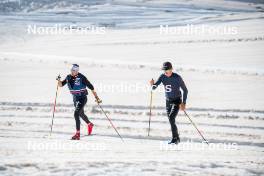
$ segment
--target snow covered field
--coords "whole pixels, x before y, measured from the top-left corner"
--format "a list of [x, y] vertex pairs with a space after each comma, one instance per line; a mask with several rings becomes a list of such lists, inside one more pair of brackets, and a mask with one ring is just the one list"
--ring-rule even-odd
[[[264, 24], [264, 4], [260, 1], [226, 1], [222, 0], [138, 1], [127, 0], [123, 1], [37, 1], [21, 0], [19, 7], [16, 2], [0, 2], [0, 91], [0, 175], [195, 175], [264, 175], [264, 70]], [[161, 64], [169, 59], [174, 65], [175, 71], [182, 75], [189, 90], [187, 105], [187, 111], [210, 142], [209, 146], [201, 142], [201, 138], [181, 111], [177, 119], [182, 143], [178, 145], [165, 145], [171, 135], [164, 107], [164, 93], [155, 90], [153, 100], [154, 109], [151, 127], [151, 136], [147, 138], [149, 94], [148, 83], [151, 78], [157, 79], [160, 73]], [[104, 116], [94, 102], [94, 98], [90, 94], [86, 112], [95, 124], [94, 135], [86, 137], [86, 126], [82, 123], [81, 140], [77, 142], [68, 140], [75, 130], [72, 102], [72, 98], [66, 87], [59, 90], [58, 105], [54, 123], [54, 132], [51, 137], [49, 134], [56, 83], [55, 77], [60, 73], [64, 78], [69, 72], [69, 68], [72, 63], [79, 63], [82, 71], [95, 86], [103, 102], [103, 106], [124, 138], [124, 144], [118, 137]], [[68, 27], [73, 24], [82, 27], [92, 25], [107, 27], [104, 34], [73, 35], [40, 35], [28, 34], [28, 25], [53, 26], [57, 24]], [[171, 30], [182, 28], [191, 23], [197, 27], [220, 29], [232, 28], [237, 33], [220, 35], [216, 33], [190, 34], [160, 33], [160, 25], [169, 25]]]

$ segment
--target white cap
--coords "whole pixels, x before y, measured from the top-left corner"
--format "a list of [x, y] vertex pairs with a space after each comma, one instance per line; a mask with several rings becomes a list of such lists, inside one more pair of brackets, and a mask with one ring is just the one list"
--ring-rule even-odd
[[79, 72], [79, 65], [77, 64], [73, 64], [71, 68], [71, 71], [75, 71]]

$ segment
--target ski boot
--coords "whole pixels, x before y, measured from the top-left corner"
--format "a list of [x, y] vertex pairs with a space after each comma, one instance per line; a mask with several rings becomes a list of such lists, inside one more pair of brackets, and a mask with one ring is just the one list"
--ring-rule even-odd
[[73, 136], [72, 136], [71, 140], [80, 140], [80, 132], [75, 132], [77, 133]]
[[178, 137], [176, 137], [172, 139], [168, 144], [176, 144], [180, 143], [180, 138]]
[[88, 135], [91, 135], [93, 128], [94, 124], [90, 122], [90, 124], [89, 122], [87, 126], [88, 128]]

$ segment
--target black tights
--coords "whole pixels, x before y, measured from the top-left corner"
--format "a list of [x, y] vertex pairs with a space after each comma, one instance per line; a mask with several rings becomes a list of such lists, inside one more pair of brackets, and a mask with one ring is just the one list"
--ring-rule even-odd
[[75, 108], [74, 115], [76, 123], [76, 130], [79, 131], [80, 129], [80, 118], [78, 117], [81, 117], [87, 124], [90, 123], [90, 122], [87, 116], [85, 115], [84, 110], [84, 106], [85, 106], [87, 102], [87, 98], [85, 95], [84, 97], [76, 98], [74, 98], [74, 104]]

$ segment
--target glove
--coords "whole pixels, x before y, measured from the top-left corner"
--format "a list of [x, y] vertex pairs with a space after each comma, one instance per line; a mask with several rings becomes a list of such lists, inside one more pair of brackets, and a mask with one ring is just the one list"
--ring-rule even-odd
[[183, 111], [185, 111], [186, 107], [185, 103], [181, 103], [180, 105], [180, 109]]
[[59, 74], [56, 78], [57, 81], [60, 81], [61, 77]]
[[98, 103], [98, 104], [102, 103], [102, 99], [101, 101], [100, 99], [97, 95], [95, 98], [96, 100], [94, 101]]

